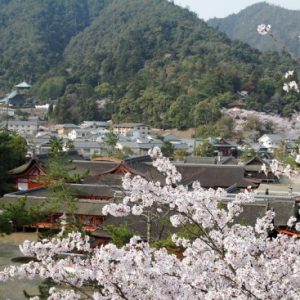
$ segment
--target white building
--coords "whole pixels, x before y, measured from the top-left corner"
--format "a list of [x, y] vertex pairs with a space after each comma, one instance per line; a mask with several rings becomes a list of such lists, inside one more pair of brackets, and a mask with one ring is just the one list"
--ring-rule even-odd
[[260, 144], [266, 148], [270, 151], [272, 152], [272, 151], [280, 146], [280, 142], [284, 141], [284, 140], [280, 135], [276, 134], [265, 134], [258, 139], [259, 144]]
[[39, 126], [38, 122], [36, 121], [24, 121], [8, 120], [7, 122], [5, 121], [2, 122], [2, 126], [6, 128], [6, 126], [9, 131], [13, 131], [23, 136], [31, 135], [35, 135], [37, 133]]
[[87, 129], [75, 129], [71, 130], [68, 134], [68, 138], [72, 140], [80, 139], [84, 139], [88, 138], [91, 134], [91, 131]]
[[119, 139], [116, 145], [116, 148], [121, 150], [125, 150], [126, 148], [131, 149], [132, 152], [136, 155], [147, 155], [149, 150], [155, 147], [161, 147], [163, 143], [161, 140], [150, 138], [140, 138], [136, 139], [132, 138], [133, 139], [119, 137]]
[[150, 126], [146, 125], [142, 123], [120, 123], [122, 124], [118, 124], [114, 125], [113, 130], [113, 131], [115, 134], [119, 134], [125, 136], [132, 136], [144, 138], [148, 136], [150, 132]]
[[8, 116], [13, 117], [15, 115], [15, 111], [14, 109], [2, 106], [0, 106], [0, 115]]

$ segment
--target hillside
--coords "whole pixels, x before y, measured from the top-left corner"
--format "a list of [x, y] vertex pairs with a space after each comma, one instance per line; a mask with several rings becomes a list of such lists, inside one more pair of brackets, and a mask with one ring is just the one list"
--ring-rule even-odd
[[[215, 123], [221, 118], [220, 109], [238, 98], [238, 92], [242, 90], [247, 91], [249, 96], [244, 100], [246, 108], [279, 113], [288, 116], [299, 106], [299, 96], [294, 94], [287, 96], [282, 92], [282, 78], [284, 73], [294, 65], [290, 57], [276, 53], [263, 54], [238, 41], [233, 42], [222, 33], [210, 27], [193, 13], [168, 1], [160, 0], [113, 0], [109, 1], [91, 0], [70, 0], [40, 1], [35, 6], [35, 1], [1, 0], [1, 14], [6, 16], [7, 26], [0, 26], [1, 46], [3, 50], [0, 61], [2, 86], [14, 83], [22, 78], [34, 84], [34, 91], [41, 101], [58, 100], [55, 111], [51, 105], [49, 116], [59, 122], [79, 122], [85, 119], [113, 119], [117, 122], [125, 121], [146, 122], [153, 126], [165, 128], [176, 127], [182, 129]], [[45, 29], [46, 24], [53, 30]], [[19, 29], [13, 34], [14, 28]]]
[[42, 75], [62, 61], [62, 56], [64, 49], [72, 38], [89, 25], [102, 8], [107, 0], [54, 0], [50, 1], [22, 0], [0, 0], [0, 85], [5, 88], [25, 79], [31, 82], [36, 82]]
[[[294, 100], [282, 101], [281, 82], [282, 75], [288, 64], [287, 58], [279, 56], [275, 53], [264, 55], [240, 42], [232, 42], [221, 33], [209, 27], [192, 13], [169, 2], [156, 0], [148, 1], [132, 0], [130, 1], [113, 1], [101, 11], [98, 17], [90, 26], [71, 41], [65, 52], [65, 60], [72, 72], [72, 78], [82, 83], [87, 82], [94, 87], [99, 81], [99, 92], [106, 85], [105, 96], [109, 95], [113, 100], [109, 107], [115, 121], [145, 121], [155, 126], [185, 128], [197, 126], [216, 121], [220, 117], [219, 108], [235, 100], [239, 90], [247, 90], [251, 96], [247, 100], [246, 106], [260, 110], [271, 110], [282, 112], [285, 104]], [[275, 94], [277, 89], [278, 93], [272, 104], [271, 97]]]
[[[288, 50], [296, 56], [300, 56], [299, 32], [300, 30], [300, 11], [292, 10], [288, 10], [281, 7], [269, 4], [265, 2], [261, 2], [248, 7], [237, 14], [233, 14], [225, 18], [215, 18], [208, 21], [209, 25], [217, 28], [228, 35], [232, 39], [237, 39], [247, 43], [253, 47], [263, 51], [275, 49], [281, 51], [282, 49], [282, 45], [286, 46]], [[263, 24], [272, 24], [272, 31], [279, 41], [279, 44], [271, 40], [257, 34], [256, 28], [258, 24]]]

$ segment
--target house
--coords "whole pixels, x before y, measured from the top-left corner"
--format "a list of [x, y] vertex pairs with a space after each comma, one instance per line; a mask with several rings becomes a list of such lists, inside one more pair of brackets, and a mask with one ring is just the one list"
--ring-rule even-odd
[[117, 124], [113, 126], [113, 131], [115, 134], [119, 134], [125, 136], [133, 136], [133, 135], [144, 138], [149, 135], [150, 131], [150, 126], [146, 125], [142, 123], [120, 123], [122, 124]]
[[6, 106], [0, 106], [0, 115], [8, 117], [14, 117], [15, 114], [15, 110]]
[[68, 134], [68, 138], [72, 140], [81, 139], [87, 139], [91, 134], [91, 130], [89, 129], [72, 129]]
[[81, 140], [83, 139], [91, 141], [97, 141], [99, 142], [103, 140], [103, 138], [108, 131], [109, 133], [108, 129], [100, 127], [95, 129], [91, 128], [79, 129], [75, 129], [71, 130], [68, 134], [68, 138], [72, 140]]
[[9, 121], [4, 121], [2, 122], [2, 126], [7, 128], [9, 131], [13, 131], [16, 132], [22, 136], [31, 136], [36, 134], [39, 128], [39, 124], [38, 121], [25, 121], [11, 120], [7, 120]]
[[[261, 158], [268, 159], [272, 158], [272, 154], [267, 147], [266, 147], [259, 143], [249, 143], [248, 145], [246, 144], [240, 149], [243, 150], [247, 147], [252, 148]], [[250, 156], [249, 159], [251, 158]]]
[[186, 138], [182, 138], [181, 141], [187, 145], [187, 150], [185, 150], [189, 153], [193, 153], [193, 152], [197, 147], [198, 146], [202, 144], [204, 140], [202, 139]]
[[73, 130], [76, 129], [80, 129], [80, 127], [74, 124], [60, 124], [55, 127], [57, 127], [57, 131], [60, 136], [67, 135]]
[[[54, 137], [59, 138], [58, 134], [57, 133], [49, 132], [38, 132], [35, 137], [29, 140], [28, 138], [28, 144], [30, 144], [31, 148], [32, 151], [36, 154], [44, 154], [48, 153], [51, 148], [51, 146], [50, 139]], [[63, 142], [66, 143], [67, 139], [63, 139]]]
[[278, 134], [265, 134], [259, 138], [258, 141], [260, 144], [266, 148], [271, 152], [273, 152], [273, 150], [279, 147], [281, 142], [283, 141], [283, 138]]
[[97, 142], [86, 140], [78, 141], [80, 140], [75, 140], [73, 143], [73, 149], [75, 150], [81, 155], [85, 158], [90, 158], [95, 155], [99, 154], [101, 151], [102, 150], [107, 150], [107, 146], [105, 144], [101, 144]]
[[149, 150], [155, 147], [161, 147], [163, 143], [161, 140], [157, 139], [141, 138], [135, 139], [133, 138], [131, 139], [120, 136], [116, 146], [117, 149], [123, 150], [127, 148], [131, 150], [134, 154], [135, 155], [147, 155]]

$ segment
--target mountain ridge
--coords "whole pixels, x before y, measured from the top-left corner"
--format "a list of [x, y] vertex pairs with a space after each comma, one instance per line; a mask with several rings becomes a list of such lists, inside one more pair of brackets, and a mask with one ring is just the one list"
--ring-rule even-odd
[[[283, 74], [293, 66], [293, 60], [286, 54], [280, 55], [275, 52], [263, 54], [240, 41], [232, 41], [223, 33], [209, 26], [187, 9], [182, 8], [169, 1], [155, 0], [53, 0], [51, 5], [46, 0], [42, 2], [13, 0], [8, 1], [0, 1], [5, 8], [0, 11], [11, 23], [0, 26], [1, 51], [0, 58], [0, 84], [8, 86], [25, 79], [34, 85], [33, 91], [42, 102], [56, 102], [55, 109], [51, 107], [49, 117], [58, 122], [72, 122], [77, 123], [85, 119], [112, 119], [116, 122], [145, 122], [153, 126], [164, 128], [176, 127], [181, 129], [202, 126], [220, 119], [220, 109], [239, 98], [238, 92], [245, 89], [249, 96], [245, 101], [246, 107], [264, 111], [278, 112], [288, 116], [299, 106], [299, 95], [286, 96], [282, 90]], [[14, 32], [14, 28], [18, 28], [18, 38], [10, 39]], [[48, 30], [40, 29], [40, 23], [48, 23]], [[106, 104], [99, 107], [99, 101]]]
[[[259, 50], [264, 51], [271, 50], [282, 51], [283, 47], [286, 47], [293, 55], [300, 56], [299, 36], [300, 26], [300, 10], [291, 10], [272, 4], [265, 2], [260, 2], [247, 7], [238, 13], [229, 15], [228, 17], [222, 18], [214, 18], [207, 21], [208, 24], [213, 27], [218, 29], [226, 34], [232, 39], [237, 39], [247, 43], [251, 46]], [[272, 25], [272, 31], [278, 42], [276, 42], [263, 36], [257, 35], [256, 26], [263, 23]]]

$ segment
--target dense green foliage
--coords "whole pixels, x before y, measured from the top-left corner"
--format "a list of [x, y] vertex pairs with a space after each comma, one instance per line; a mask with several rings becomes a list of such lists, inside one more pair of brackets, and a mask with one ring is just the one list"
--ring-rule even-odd
[[164, 141], [161, 147], [162, 154], [166, 157], [172, 157], [174, 153], [175, 149], [174, 145], [169, 141]]
[[[248, 7], [237, 14], [233, 14], [224, 18], [215, 18], [208, 21], [209, 25], [217, 28], [228, 35], [232, 39], [237, 39], [247, 43], [252, 46], [262, 51], [271, 50], [275, 49], [281, 51], [283, 45], [292, 53], [297, 56], [300, 56], [299, 39], [299, 25], [300, 11], [293, 10], [295, 11], [285, 9], [281, 7], [269, 4], [265, 2], [261, 2]], [[276, 43], [270, 39], [266, 39], [266, 37], [259, 35], [256, 30], [256, 26], [263, 23], [272, 25], [272, 31], [280, 43]]]
[[7, 87], [25, 79], [30, 82], [36, 82], [41, 76], [54, 67], [56, 67], [63, 57], [63, 52], [72, 37], [89, 25], [103, 7], [105, 0], [55, 0], [51, 1], [19, 0], [0, 0], [0, 82], [7, 86]]
[[102, 93], [97, 97], [109, 99], [105, 110], [113, 114], [114, 121], [137, 121], [160, 127], [175, 127], [182, 129], [214, 123], [220, 116], [220, 108], [237, 99], [237, 91], [247, 90], [250, 96], [246, 101], [247, 106], [255, 109], [282, 112], [285, 107], [289, 105], [295, 109], [299, 99], [285, 99], [282, 92], [282, 76], [286, 69], [292, 64], [289, 58], [275, 53], [263, 54], [240, 42], [232, 42], [222, 34], [208, 27], [206, 23], [198, 19], [194, 14], [167, 1], [152, 0], [146, 2], [139, 0], [122, 1], [115, 0], [105, 7], [94, 22], [86, 30], [75, 37], [65, 50], [66, 65], [72, 70], [71, 75], [82, 83], [87, 83]]
[[71, 190], [66, 184], [69, 183], [80, 181], [80, 176], [76, 174], [72, 175], [71, 173], [73, 166], [70, 160], [69, 160], [67, 152], [63, 151], [63, 141], [53, 136], [50, 140], [50, 144], [51, 148], [49, 152], [50, 158], [47, 168], [47, 175], [44, 179], [45, 183], [48, 185], [51, 192], [51, 203], [48, 209], [54, 211], [63, 211], [68, 213], [72, 213], [75, 211], [77, 203], [77, 199], [74, 194]]
[[19, 200], [12, 204], [3, 205], [1, 208], [0, 219], [0, 233], [4, 233], [8, 234], [20, 228], [25, 225], [30, 225], [41, 220], [45, 218], [45, 215], [40, 211], [41, 205], [32, 206], [30, 209], [26, 208], [26, 198], [24, 198]]
[[204, 141], [204, 142], [200, 144], [194, 149], [193, 154], [193, 155], [197, 156], [206, 157], [211, 157], [215, 156], [215, 152], [214, 148], [209, 141]]
[[[77, 123], [85, 119], [112, 119], [116, 122], [143, 122], [153, 126], [164, 128], [175, 127], [181, 129], [203, 126], [209, 127], [221, 117], [220, 109], [238, 98], [238, 91], [245, 90], [250, 95], [245, 101], [246, 107], [259, 110], [276, 112], [289, 115], [295, 110], [299, 110], [299, 95], [293, 94], [286, 96], [282, 90], [282, 81], [285, 71], [292, 68], [294, 61], [286, 54], [281, 55], [273, 52], [263, 54], [238, 41], [232, 42], [222, 33], [208, 26], [194, 14], [166, 0], [113, 0], [109, 1], [84, 0], [24, 1], [16, 0], [6, 1], [2, 0], [0, 10], [4, 20], [0, 26], [0, 79], [6, 86], [22, 78], [35, 84], [33, 91], [44, 101], [58, 99], [54, 110], [52, 106], [48, 116], [58, 122], [72, 122]], [[18, 38], [12, 32], [16, 25]]]
[[12, 187], [9, 183], [9, 178], [8, 171], [14, 168], [19, 166], [25, 162], [25, 157], [27, 150], [27, 144], [25, 140], [20, 136], [16, 134], [7, 132], [0, 129], [0, 195], [4, 194], [4, 193], [9, 191]]
[[129, 228], [127, 224], [122, 224], [118, 226], [111, 224], [106, 226], [106, 230], [108, 231], [111, 236], [111, 242], [116, 245], [116, 246], [121, 247], [128, 243], [129, 243], [130, 239], [135, 235], [135, 232], [130, 229]]

